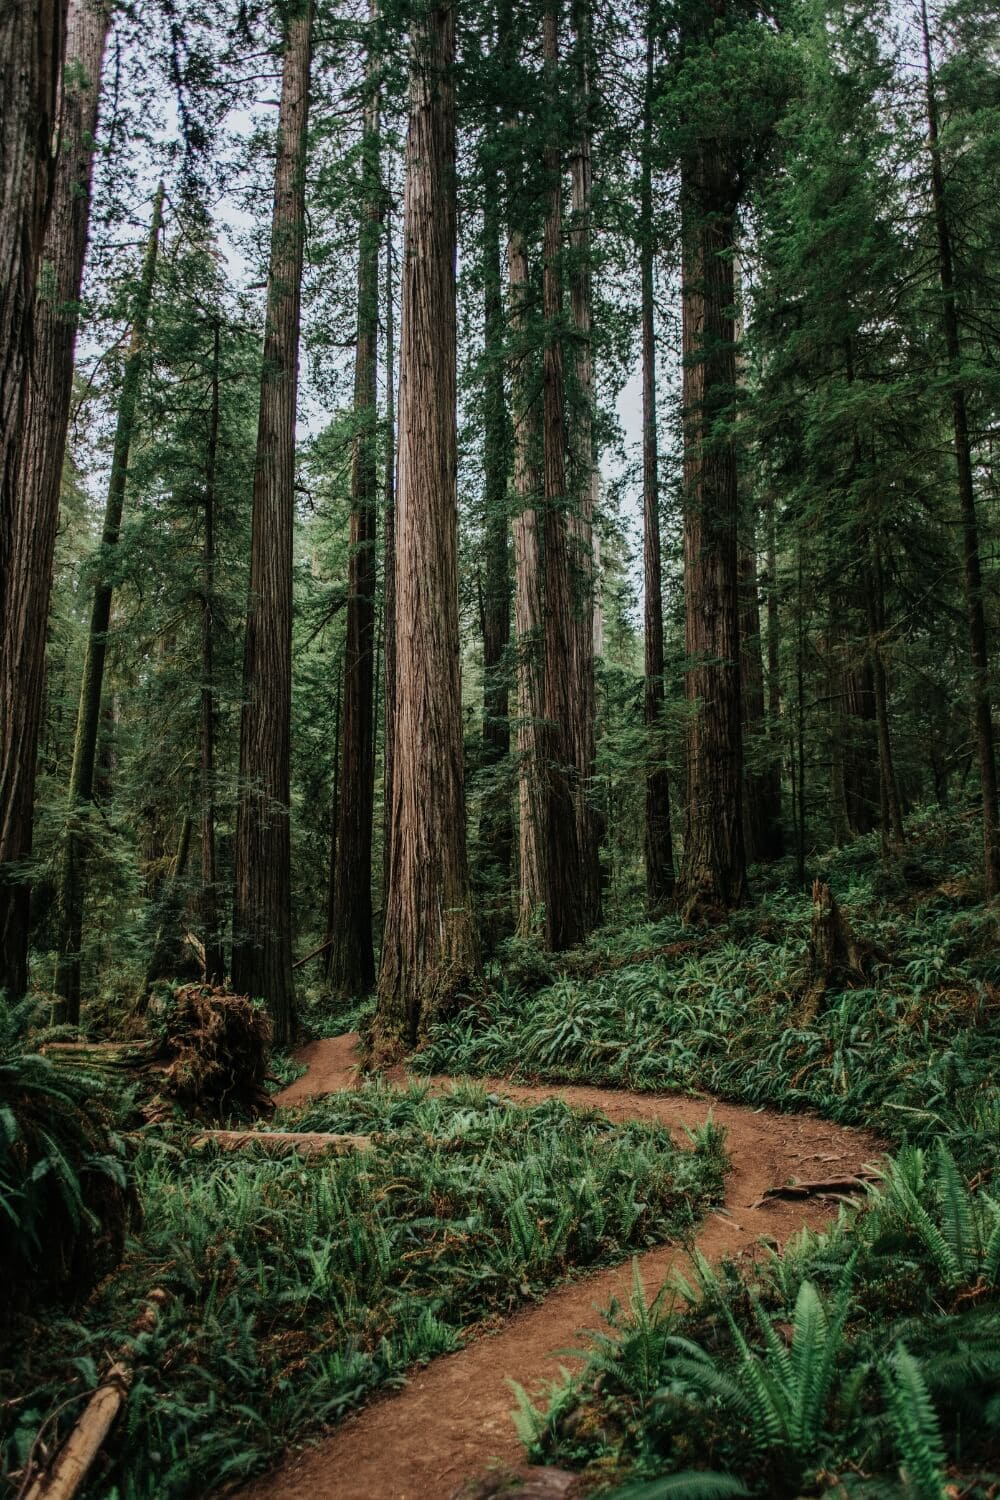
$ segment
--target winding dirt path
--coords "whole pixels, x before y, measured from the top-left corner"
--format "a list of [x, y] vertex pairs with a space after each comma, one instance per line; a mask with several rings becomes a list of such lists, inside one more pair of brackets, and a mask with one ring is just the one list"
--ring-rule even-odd
[[[523, 1457], [509, 1416], [513, 1402], [508, 1377], [536, 1393], [572, 1361], [559, 1351], [581, 1346], [580, 1329], [601, 1327], [599, 1310], [631, 1293], [631, 1259], [612, 1269], [594, 1272], [550, 1292], [542, 1303], [521, 1307], [496, 1333], [478, 1339], [415, 1373], [401, 1392], [376, 1399], [315, 1446], [290, 1456], [281, 1468], [239, 1491], [244, 1500], [446, 1500], [465, 1480], [480, 1476], [493, 1459], [512, 1467]], [[829, 1206], [815, 1200], [770, 1200], [761, 1208], [751, 1207], [768, 1188], [784, 1184], [792, 1175], [806, 1179], [852, 1174], [882, 1150], [873, 1136], [805, 1115], [783, 1115], [681, 1096], [652, 1095], [574, 1086], [522, 1086], [503, 1080], [478, 1080], [518, 1102], [533, 1103], [557, 1095], [573, 1106], [602, 1109], [611, 1119], [652, 1121], [676, 1129], [703, 1124], [709, 1112], [726, 1128], [731, 1164], [723, 1210], [709, 1213], [696, 1243], [711, 1262], [749, 1249], [763, 1236], [780, 1244], [804, 1225], [818, 1227], [832, 1215]], [[357, 1078], [354, 1035], [311, 1043], [297, 1055], [309, 1071], [277, 1097], [283, 1106], [355, 1085]], [[674, 1266], [684, 1264], [684, 1252], [669, 1244], [641, 1255], [638, 1267], [648, 1296], [654, 1296]], [[431, 1085], [444, 1089], [453, 1080], [435, 1077]]]

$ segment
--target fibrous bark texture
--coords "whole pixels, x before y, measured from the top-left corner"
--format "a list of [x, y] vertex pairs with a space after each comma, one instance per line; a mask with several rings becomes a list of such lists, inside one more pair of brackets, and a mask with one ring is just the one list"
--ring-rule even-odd
[[741, 903], [747, 894], [743, 818], [743, 762], [741, 710], [737, 533], [738, 482], [733, 442], [713, 429], [729, 413], [736, 390], [733, 261], [735, 208], [730, 177], [721, 155], [710, 142], [682, 165], [683, 261], [682, 319], [683, 327], [685, 644], [688, 661], [686, 692], [691, 708], [688, 747], [687, 813], [682, 882], [684, 907], [689, 916], [723, 911]]
[[46, 627], [71, 393], [79, 298], [87, 241], [91, 176], [102, 58], [111, 10], [105, 0], [72, 0], [67, 21], [65, 78], [59, 101], [60, 146], [34, 316], [34, 349], [23, 384], [15, 484], [4, 501], [9, 549], [5, 583], [10, 604], [0, 619], [0, 921], [0, 989], [17, 996], [26, 989], [30, 887], [17, 868], [32, 854], [34, 785], [44, 681]]
[[305, 162], [313, 7], [310, 0], [288, 19], [284, 54], [254, 487], [249, 598], [244, 660], [240, 748], [240, 794], [236, 823], [232, 977], [235, 990], [267, 1001], [277, 1045], [286, 1045], [296, 1028], [292, 969], [289, 754], [291, 694], [292, 563], [295, 435], [301, 288], [305, 218]]
[[[366, 111], [363, 144], [364, 203], [360, 228], [357, 331], [354, 380], [354, 431], [351, 479], [350, 547], [340, 751], [341, 793], [337, 807], [332, 905], [326, 971], [327, 983], [334, 994], [345, 997], [370, 994], [375, 982], [371, 896], [375, 737], [374, 670], [376, 565], [375, 560], [377, 488], [377, 370], [379, 259], [382, 212], [379, 161], [379, 97], [374, 39], [369, 43]], [[369, 20], [373, 30], [378, 13], [372, 4]]]
[[466, 858], [457, 572], [456, 249], [454, 65], [455, 17], [452, 6], [433, 2], [415, 18], [411, 38], [411, 71], [406, 166], [399, 408], [399, 455], [396, 506], [396, 611], [397, 663], [391, 861], [375, 1030], [377, 1044], [385, 1053], [416, 1042], [434, 1017], [452, 1007], [478, 967]]

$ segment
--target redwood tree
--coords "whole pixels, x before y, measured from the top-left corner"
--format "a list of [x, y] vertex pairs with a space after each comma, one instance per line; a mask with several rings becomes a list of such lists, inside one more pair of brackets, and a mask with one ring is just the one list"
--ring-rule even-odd
[[397, 651], [391, 858], [375, 1029], [377, 1046], [386, 1053], [417, 1042], [433, 1018], [454, 1004], [478, 966], [466, 854], [457, 568], [456, 255], [455, 113], [454, 97], [455, 15], [451, 4], [430, 0], [413, 16], [405, 194], [399, 408], [399, 460], [395, 516]]
[[[42, 254], [43, 270], [34, 312], [34, 352], [23, 388], [16, 476], [8, 516], [10, 549], [6, 584], [17, 608], [4, 609], [0, 626], [0, 704], [6, 705], [0, 721], [0, 872], [31, 858], [35, 777], [44, 676], [46, 626], [71, 394], [79, 298], [87, 241], [91, 178], [102, 59], [111, 9], [106, 0], [72, 0], [67, 21], [65, 77], [59, 100], [60, 149], [56, 161], [52, 206]], [[0, 988], [15, 996], [27, 985], [29, 883], [15, 871], [10, 881], [0, 874]]]
[[249, 595], [243, 674], [243, 705], [240, 735], [240, 794], [236, 820], [232, 979], [235, 990], [267, 1001], [277, 1044], [286, 1044], [295, 1032], [295, 1012], [292, 964], [290, 831], [289, 827], [292, 587], [295, 439], [301, 287], [305, 222], [305, 168], [312, 32], [312, 0], [307, 0], [286, 19], [254, 485]]
[[[357, 326], [354, 379], [354, 431], [351, 476], [350, 545], [340, 749], [341, 792], [336, 813], [333, 882], [326, 978], [333, 993], [346, 997], [371, 993], [375, 982], [371, 895], [375, 736], [374, 680], [377, 470], [377, 370], [379, 259], [382, 211], [379, 160], [379, 114], [378, 63], [373, 35], [369, 42], [362, 156], [363, 198], [359, 242]], [[369, 13], [372, 32], [377, 14], [373, 5]]]

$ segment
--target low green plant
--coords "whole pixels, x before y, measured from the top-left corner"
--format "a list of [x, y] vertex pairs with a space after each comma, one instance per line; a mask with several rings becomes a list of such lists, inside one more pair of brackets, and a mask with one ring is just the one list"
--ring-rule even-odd
[[[169, 1131], [148, 1131], [134, 1168], [146, 1215], [122, 1265], [79, 1314], [37, 1325], [23, 1318], [0, 1358], [0, 1386], [20, 1392], [17, 1403], [0, 1407], [0, 1440], [8, 1479], [19, 1471], [42, 1423], [66, 1400], [80, 1399], [94, 1383], [108, 1351], [129, 1347], [135, 1374], [126, 1414], [87, 1493], [130, 1500], [162, 1500], [202, 1493], [255, 1471], [296, 1436], [338, 1419], [380, 1386], [400, 1381], [411, 1366], [455, 1347], [475, 1323], [504, 1312], [580, 1267], [607, 1261], [666, 1238], [690, 1239], [704, 1206], [719, 1196], [724, 1164], [720, 1131], [706, 1131], [690, 1151], [676, 1148], [665, 1128], [614, 1125], [601, 1114], [574, 1112], [557, 1101], [522, 1110], [471, 1086], [439, 1098], [420, 1087], [397, 1091], [373, 1082], [355, 1093], [322, 1097], [278, 1120], [286, 1128], [367, 1135], [372, 1148], [346, 1157], [287, 1159], [197, 1151]], [[170, 1294], [154, 1329], [131, 1332], [138, 1303], [153, 1286]], [[71, 1406], [49, 1426], [56, 1438], [76, 1409]]]

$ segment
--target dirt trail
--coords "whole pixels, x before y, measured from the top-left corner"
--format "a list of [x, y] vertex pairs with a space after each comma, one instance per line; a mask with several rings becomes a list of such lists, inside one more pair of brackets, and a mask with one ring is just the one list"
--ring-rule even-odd
[[[513, 1466], [523, 1457], [509, 1415], [514, 1402], [507, 1381], [511, 1377], [535, 1393], [572, 1361], [558, 1351], [581, 1346], [580, 1329], [601, 1327], [600, 1309], [631, 1292], [631, 1260], [610, 1270], [598, 1271], [549, 1293], [542, 1303], [521, 1308], [494, 1334], [479, 1339], [417, 1372], [400, 1393], [379, 1399], [351, 1417], [330, 1436], [240, 1491], [244, 1500], [445, 1500], [466, 1479], [481, 1475], [493, 1459]], [[710, 1212], [697, 1239], [698, 1246], [712, 1262], [749, 1248], [762, 1236], [781, 1243], [804, 1225], [819, 1226], [832, 1215], [829, 1207], [813, 1200], [771, 1200], [762, 1208], [751, 1207], [769, 1187], [781, 1185], [790, 1177], [821, 1178], [852, 1173], [880, 1152], [874, 1137], [805, 1115], [780, 1115], [711, 1101], [572, 1086], [522, 1086], [502, 1080], [479, 1080], [516, 1101], [532, 1103], [557, 1095], [573, 1106], [601, 1108], [611, 1119], [653, 1121], [675, 1129], [702, 1124], [710, 1112], [726, 1130], [732, 1169], [727, 1179], [724, 1212]], [[277, 1097], [280, 1104], [297, 1104], [312, 1096], [351, 1087], [357, 1079], [354, 1036], [310, 1043], [298, 1055], [309, 1071]], [[648, 1297], [656, 1293], [675, 1264], [684, 1264], [684, 1253], [669, 1244], [640, 1256], [639, 1268]], [[435, 1077], [432, 1085], [444, 1089], [452, 1080]]]

